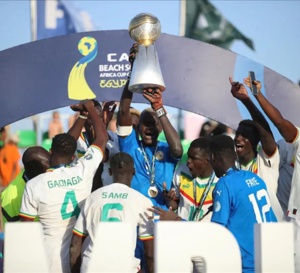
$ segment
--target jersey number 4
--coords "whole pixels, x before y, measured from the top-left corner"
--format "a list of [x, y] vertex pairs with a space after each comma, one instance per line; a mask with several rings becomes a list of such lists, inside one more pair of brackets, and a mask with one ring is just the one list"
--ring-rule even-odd
[[[80, 212], [80, 211], [74, 190], [66, 192], [63, 203], [60, 210], [63, 221], [64, 220], [68, 219], [74, 216], [77, 218]], [[69, 208], [70, 204], [72, 207], [72, 209]]]
[[[268, 213], [269, 212], [271, 207], [269, 197], [267, 191], [264, 189], [260, 189], [256, 194], [256, 198], [254, 194], [251, 194], [248, 196], [250, 201], [252, 204], [256, 218], [257, 222], [259, 223], [266, 222], [266, 213]], [[266, 202], [266, 204], [260, 208], [257, 202], [257, 200], [259, 201], [263, 198], [265, 198]]]

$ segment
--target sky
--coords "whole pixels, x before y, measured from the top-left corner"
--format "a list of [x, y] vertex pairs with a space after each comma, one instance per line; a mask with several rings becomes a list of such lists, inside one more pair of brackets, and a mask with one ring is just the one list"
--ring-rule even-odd
[[[300, 1], [295, 0], [291, 1], [246, 1], [242, 0], [236, 1], [230, 1], [214, 0], [210, 2], [225, 16], [225, 18], [229, 21], [245, 35], [252, 39], [255, 47], [255, 52], [248, 48], [243, 42], [237, 41], [232, 44], [231, 51], [236, 53], [266, 66], [296, 83], [300, 80], [300, 56], [299, 51], [300, 47]], [[148, 12], [157, 16], [161, 23], [163, 33], [175, 35], [179, 35], [180, 21], [180, 0], [158, 1], [121, 1], [105, 1], [101, 0], [87, 1], [71, 1], [76, 8], [86, 11], [90, 16], [97, 30], [127, 29], [130, 21], [137, 14], [143, 12]], [[2, 22], [0, 25], [0, 51], [21, 44], [31, 42], [30, 15], [30, 5], [29, 0], [0, 0], [0, 17]], [[15, 131], [26, 124], [30, 127], [31, 121], [26, 120], [20, 121], [11, 126], [12, 130]], [[172, 113], [174, 118], [178, 110], [168, 108], [168, 111]], [[63, 115], [68, 115], [72, 112], [67, 109], [62, 109]], [[145, 107], [141, 105], [141, 110]]]

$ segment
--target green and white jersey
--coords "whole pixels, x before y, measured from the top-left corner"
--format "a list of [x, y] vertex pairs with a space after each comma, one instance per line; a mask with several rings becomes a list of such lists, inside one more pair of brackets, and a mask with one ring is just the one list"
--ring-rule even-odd
[[50, 169], [45, 173], [38, 176], [27, 182], [24, 192], [20, 212], [20, 216], [30, 219], [33, 219], [38, 216], [43, 227], [45, 242], [45, 247], [46, 253], [49, 259], [50, 272], [70, 272], [69, 251], [72, 235], [72, 230], [79, 214], [82, 203], [88, 196], [91, 191], [93, 181], [93, 177], [103, 157], [103, 153], [97, 146], [91, 145], [88, 149], [84, 156], [80, 158], [74, 166], [60, 166]]
[[[88, 264], [95, 240], [95, 235], [99, 222], [128, 222], [139, 227], [139, 238], [142, 240], [146, 240], [153, 239], [153, 220], [148, 220], [149, 211], [146, 210], [152, 206], [152, 201], [137, 191], [121, 183], [114, 183], [103, 187], [93, 192], [86, 200], [83, 208], [80, 213], [79, 217], [73, 230], [73, 233], [79, 236], [90, 236], [86, 239], [89, 242], [84, 249], [81, 269], [81, 272], [85, 272]], [[140, 262], [139, 259], [134, 258], [134, 253], [136, 245], [136, 240], [137, 236], [133, 236], [131, 246], [133, 262], [133, 272], [137, 272], [139, 267]]]
[[[215, 175], [211, 177], [202, 178], [198, 177], [194, 179], [193, 178], [186, 164], [180, 164], [177, 168], [174, 173], [173, 180], [173, 185], [175, 189], [176, 194], [176, 198], [179, 199], [178, 210], [178, 215], [182, 218], [188, 221], [197, 221], [210, 222], [212, 214], [209, 209], [213, 205], [212, 192], [217, 184], [218, 179]], [[204, 201], [201, 209], [198, 214], [195, 212], [199, 209], [200, 201], [206, 190], [207, 185], [210, 179], [212, 179], [211, 184]]]

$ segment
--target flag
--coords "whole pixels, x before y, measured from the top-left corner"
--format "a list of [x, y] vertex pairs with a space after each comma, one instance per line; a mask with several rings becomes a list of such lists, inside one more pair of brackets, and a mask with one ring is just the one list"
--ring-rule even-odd
[[48, 38], [61, 35], [72, 34], [78, 32], [82, 32], [95, 30], [95, 29], [89, 16], [85, 11], [81, 11], [74, 7], [70, 1], [58, 0], [31, 0], [32, 24], [33, 40], [40, 39]]
[[185, 37], [195, 39], [218, 46], [223, 48], [228, 49], [234, 40], [241, 40], [249, 47], [254, 51], [254, 46], [252, 41], [244, 35], [236, 28], [229, 22], [225, 18], [208, 0], [184, 0], [186, 5], [185, 18]]

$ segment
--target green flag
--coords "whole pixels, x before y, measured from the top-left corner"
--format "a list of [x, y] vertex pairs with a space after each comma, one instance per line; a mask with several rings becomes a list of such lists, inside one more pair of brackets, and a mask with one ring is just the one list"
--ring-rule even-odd
[[208, 0], [186, 0], [186, 12], [185, 33], [185, 37], [191, 38], [215, 45], [223, 48], [228, 49], [234, 40], [241, 40], [249, 47], [254, 50], [253, 42], [245, 36], [229, 22], [219, 12]]

